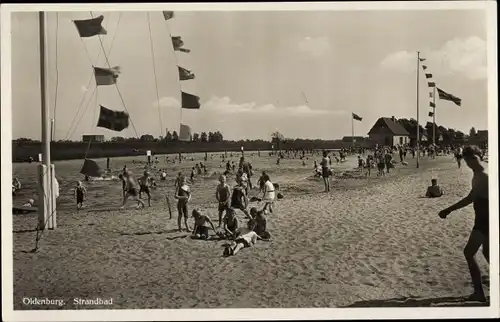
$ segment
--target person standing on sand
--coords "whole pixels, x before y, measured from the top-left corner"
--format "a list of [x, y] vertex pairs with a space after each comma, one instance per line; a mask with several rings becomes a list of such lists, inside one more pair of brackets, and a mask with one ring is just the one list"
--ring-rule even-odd
[[330, 182], [329, 178], [330, 174], [330, 168], [329, 164], [330, 164], [329, 160], [328, 153], [327, 151], [323, 151], [323, 156], [322, 160], [320, 164], [322, 168], [322, 175], [325, 187], [325, 192], [329, 192], [330, 190]]
[[188, 218], [188, 203], [191, 199], [191, 195], [189, 187], [187, 184], [187, 179], [183, 175], [179, 180], [179, 185], [176, 191], [174, 198], [178, 200], [177, 204], [178, 216], [178, 228], [180, 232], [182, 232], [181, 221], [184, 216], [184, 220], [186, 231], [189, 232], [191, 231], [187, 222]]
[[126, 191], [123, 199], [123, 203], [121, 208], [122, 210], [125, 206], [127, 202], [129, 197], [131, 197], [137, 201], [137, 208], [139, 208], [139, 206], [145, 207], [145, 205], [143, 201], [138, 197], [137, 182], [135, 178], [134, 178], [131, 171], [129, 171], [124, 174], [124, 176], [126, 184]]
[[219, 227], [221, 227], [222, 223], [223, 213], [226, 212], [227, 214], [227, 209], [229, 208], [229, 204], [231, 199], [231, 191], [229, 186], [226, 182], [226, 176], [222, 175], [218, 178], [220, 183], [217, 187], [216, 192], [216, 198], [218, 202], [219, 223]]
[[444, 219], [453, 211], [466, 207], [472, 203], [474, 208], [475, 216], [474, 225], [467, 243], [464, 249], [464, 253], [469, 269], [474, 289], [474, 293], [468, 297], [468, 300], [486, 302], [486, 299], [482, 285], [481, 272], [477, 263], [473, 257], [478, 251], [482, 244], [482, 251], [485, 258], [489, 264], [489, 198], [488, 175], [485, 171], [484, 167], [480, 164], [478, 157], [480, 154], [479, 148], [472, 146], [468, 146], [463, 151], [463, 158], [469, 168], [473, 171], [472, 188], [469, 194], [464, 198], [453, 205], [439, 212], [439, 217]]

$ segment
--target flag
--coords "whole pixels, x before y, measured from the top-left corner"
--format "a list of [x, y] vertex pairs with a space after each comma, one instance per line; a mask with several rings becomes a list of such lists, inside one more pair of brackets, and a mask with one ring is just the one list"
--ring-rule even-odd
[[79, 33], [80, 37], [84, 38], [89, 37], [91, 37], [97, 35], [106, 35], [107, 31], [101, 25], [104, 19], [103, 15], [100, 16], [92, 19], [82, 20], [75, 20], [73, 21]]
[[454, 102], [457, 106], [461, 106], [461, 99], [451, 94], [447, 93], [439, 88], [437, 88], [440, 100], [441, 99], [446, 100]]
[[115, 131], [121, 131], [124, 129], [128, 128], [129, 124], [129, 114], [125, 112], [115, 111], [108, 109], [101, 105], [100, 110], [99, 118], [97, 126], [109, 129]]
[[182, 48], [184, 45], [184, 43], [180, 36], [173, 36], [172, 38], [172, 42], [174, 50], [175, 51], [179, 51], [183, 52], [188, 53], [191, 51], [188, 49]]
[[163, 15], [165, 20], [168, 20], [174, 18], [174, 12], [172, 11], [163, 11]]
[[433, 117], [434, 115], [434, 113], [433, 112], [429, 112], [428, 115], [429, 117]]
[[362, 121], [362, 118], [356, 114], [354, 113], [352, 113], [352, 117], [353, 119], [358, 121]]
[[427, 79], [433, 78], [431, 77], [434, 76], [430, 73], [426, 73], [425, 75]]
[[81, 169], [80, 173], [86, 176], [93, 177], [101, 177], [102, 175], [102, 171], [99, 166], [95, 161], [89, 159], [85, 159], [84, 163]]
[[182, 108], [187, 109], [198, 109], [200, 108], [200, 104], [199, 102], [200, 98], [198, 96], [183, 92], [181, 92], [181, 101]]
[[429, 95], [430, 98], [433, 98], [433, 92], [430, 92]]
[[116, 66], [112, 68], [106, 68], [94, 67], [94, 72], [97, 86], [113, 85], [116, 84], [117, 79], [120, 72], [120, 66]]
[[435, 108], [435, 103], [433, 102], [429, 102], [430, 106], [430, 107]]
[[422, 67], [425, 71], [427, 68], [427, 66], [426, 65], [422, 65]]
[[195, 75], [190, 71], [182, 67], [178, 66], [179, 78], [181, 81], [186, 80], [194, 79], [195, 77]]
[[180, 126], [179, 137], [179, 141], [192, 141], [191, 128], [187, 125], [185, 125], [181, 123]]
[[420, 62], [422, 62], [426, 60], [425, 58], [419, 58]]
[[435, 82], [428, 82], [428, 86], [431, 87], [435, 87], [435, 85], [436, 87]]

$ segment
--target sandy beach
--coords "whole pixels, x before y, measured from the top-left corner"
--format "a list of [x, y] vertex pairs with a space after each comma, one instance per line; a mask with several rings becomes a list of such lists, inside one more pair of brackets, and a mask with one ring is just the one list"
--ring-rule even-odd
[[[423, 157], [419, 170], [415, 166], [415, 160], [410, 157], [408, 166], [397, 165], [394, 171], [385, 177], [377, 178], [373, 170], [371, 178], [349, 179], [334, 179], [331, 193], [323, 193], [323, 183], [312, 178], [312, 158], [304, 168], [299, 160], [283, 160], [278, 167], [274, 158], [249, 156], [255, 171], [254, 183], [262, 170], [267, 170], [273, 181], [280, 184], [284, 199], [276, 201], [276, 212], [268, 217], [268, 227], [273, 237], [270, 242], [259, 241], [255, 247], [244, 249], [234, 257], [222, 258], [224, 241], [196, 241], [177, 231], [177, 215], [174, 204], [171, 220], [164, 199], [165, 193], [172, 195], [173, 178], [179, 170], [186, 171], [204, 157], [197, 155], [194, 161], [186, 161], [179, 165], [165, 164], [161, 155], [159, 167], [168, 168], [168, 181], [158, 181], [160, 187], [153, 192], [152, 207], [137, 211], [130, 201], [128, 209], [120, 212], [120, 183], [116, 181], [97, 181], [86, 183], [89, 193], [85, 209], [77, 212], [71, 190], [82, 176], [78, 174], [82, 161], [56, 162], [56, 171], [61, 187], [58, 209], [58, 229], [44, 233], [38, 253], [30, 253], [35, 244], [36, 215], [14, 215], [14, 309], [99, 309], [220, 308], [286, 308], [368, 306], [419, 306], [464, 305], [456, 298], [472, 292], [469, 273], [462, 252], [473, 223], [473, 210], [470, 206], [453, 214], [445, 221], [438, 217], [438, 211], [463, 197], [470, 188], [471, 172], [465, 165], [459, 170], [451, 156], [441, 156], [434, 160]], [[190, 208], [200, 207], [217, 223], [217, 212], [214, 197], [217, 178], [216, 174], [197, 178], [192, 185], [193, 199]], [[25, 188], [14, 199], [15, 206], [32, 197], [37, 164], [13, 164], [14, 175], [19, 177]], [[432, 177], [437, 177], [446, 194], [436, 199], [422, 198]], [[64, 299], [64, 306], [23, 305], [23, 297]], [[112, 299], [112, 306], [74, 306], [73, 298], [89, 299], [93, 298]], [[125, 163], [138, 175], [144, 165], [132, 164], [132, 158], [112, 159], [113, 172], [118, 172]], [[210, 173], [223, 171], [218, 155], [206, 163]], [[333, 166], [339, 174], [356, 166], [354, 156], [345, 163]], [[483, 256], [477, 256], [483, 273], [488, 271]], [[97, 160], [104, 169], [105, 160]], [[235, 178], [231, 176], [229, 181], [232, 186]], [[244, 215], [237, 213], [241, 223]]]

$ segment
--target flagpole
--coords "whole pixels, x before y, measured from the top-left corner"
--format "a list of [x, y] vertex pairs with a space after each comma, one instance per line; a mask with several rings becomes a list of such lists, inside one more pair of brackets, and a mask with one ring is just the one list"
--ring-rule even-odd
[[352, 149], [354, 152], [354, 116], [351, 112], [351, 116], [352, 130]]
[[434, 146], [436, 142], [435, 139], [435, 116], [436, 104], [435, 106], [436, 98], [435, 96], [436, 92], [436, 88], [434, 85], [433, 92], [433, 144]]
[[40, 78], [41, 100], [41, 117], [42, 121], [41, 128], [42, 130], [43, 162], [38, 169], [39, 188], [38, 201], [38, 213], [39, 229], [44, 230], [47, 222], [49, 227], [47, 228], [52, 228], [49, 218], [54, 210], [52, 203], [53, 190], [51, 168], [50, 139], [51, 141], [51, 121], [48, 106], [48, 87], [46, 71], [48, 64], [46, 49], [46, 29], [45, 12], [40, 11], [39, 16], [40, 65]]
[[416, 167], [419, 168], [419, 157], [420, 153], [419, 146], [420, 140], [419, 119], [419, 75], [420, 57], [420, 53], [421, 52], [417, 51], [417, 65], [416, 86], [416, 106], [417, 112], [416, 110], [417, 116], [417, 133], [416, 148], [417, 152]]

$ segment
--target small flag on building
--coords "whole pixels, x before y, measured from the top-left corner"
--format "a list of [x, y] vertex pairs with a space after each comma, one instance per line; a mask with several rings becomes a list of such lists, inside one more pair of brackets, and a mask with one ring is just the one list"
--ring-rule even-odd
[[98, 121], [97, 126], [109, 129], [115, 131], [121, 131], [129, 127], [129, 114], [125, 112], [111, 110], [101, 105], [100, 108], [99, 120]]
[[183, 92], [181, 92], [181, 100], [182, 108], [187, 109], [198, 109], [200, 108], [200, 104], [199, 102], [200, 98], [198, 96]]
[[174, 18], [174, 12], [172, 11], [163, 11], [163, 15], [165, 20], [168, 20]]
[[187, 125], [185, 125], [181, 123], [180, 126], [179, 137], [179, 141], [185, 141], [189, 142], [192, 141], [191, 128]]
[[461, 106], [461, 99], [453, 95], [446, 92], [439, 88], [437, 88], [440, 100], [441, 99], [446, 100], [454, 102], [457, 106]]
[[97, 35], [106, 35], [107, 31], [102, 27], [102, 23], [104, 19], [104, 18], [101, 14], [101, 16], [92, 19], [82, 20], [75, 20], [73, 21], [79, 33], [80, 37], [84, 38], [89, 37], [91, 37]]
[[94, 67], [94, 72], [97, 86], [101, 86], [112, 85], [116, 84], [117, 79], [120, 73], [120, 66], [116, 66], [112, 68], [106, 68]]
[[352, 113], [352, 117], [353, 119], [358, 121], [362, 121], [362, 117], [361, 117], [354, 113]]

